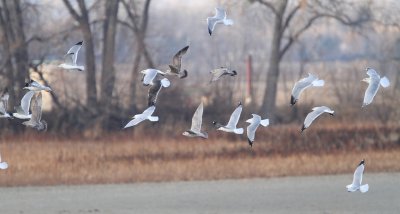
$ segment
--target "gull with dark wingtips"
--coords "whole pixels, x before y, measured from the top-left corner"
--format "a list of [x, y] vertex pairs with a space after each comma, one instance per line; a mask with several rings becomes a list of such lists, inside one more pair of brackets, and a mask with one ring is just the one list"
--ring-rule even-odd
[[255, 133], [260, 124], [261, 125], [265, 127], [267, 127], [269, 124], [269, 119], [266, 119], [262, 120], [260, 116], [256, 114], [252, 114], [252, 118], [251, 118], [245, 121], [248, 123], [250, 123], [250, 124], [247, 128], [247, 132], [248, 142], [251, 148], [255, 139]]
[[145, 120], [148, 120], [154, 122], [159, 120], [159, 117], [157, 116], [152, 116], [155, 110], [155, 106], [153, 105], [149, 107], [141, 114], [137, 114], [133, 116], [131, 121], [127, 122], [129, 123], [125, 125], [124, 129], [130, 127], [134, 126]]
[[208, 31], [210, 35], [211, 36], [217, 24], [223, 24], [229, 26], [229, 25], [233, 25], [233, 20], [229, 19], [227, 19], [226, 11], [224, 9], [220, 8], [215, 8], [216, 13], [215, 16], [207, 18]]
[[324, 113], [328, 113], [333, 116], [334, 116], [334, 111], [332, 110], [328, 107], [324, 106], [319, 106], [321, 107], [315, 107], [312, 109], [313, 111], [309, 113], [306, 117], [302, 127], [301, 132], [302, 132], [309, 127], [314, 120], [322, 114]]
[[220, 67], [222, 68], [215, 69], [210, 71], [212, 77], [210, 81], [210, 83], [218, 80], [223, 76], [227, 75], [230, 76], [236, 76], [237, 74], [238, 73], [234, 70], [231, 70], [231, 69], [224, 67]]
[[352, 184], [347, 185], [346, 188], [348, 192], [354, 192], [358, 190], [362, 193], [364, 193], [368, 191], [369, 189], [369, 185], [367, 184], [361, 185], [362, 183], [362, 179], [364, 171], [365, 163], [365, 162], [366, 161], [362, 160], [357, 167], [354, 173], [353, 178]]
[[292, 90], [290, 104], [293, 105], [297, 102], [299, 98], [301, 93], [306, 89], [313, 86], [314, 87], [320, 87], [324, 86], [324, 80], [320, 80], [317, 76], [310, 74], [308, 74], [308, 77], [302, 79], [295, 84]]
[[67, 70], [75, 70], [82, 71], [84, 70], [84, 66], [81, 66], [77, 65], [77, 61], [78, 53], [81, 48], [83, 44], [83, 41], [80, 41], [71, 47], [65, 56], [64, 63], [61, 64], [57, 67], [63, 68]]
[[46, 86], [42, 85], [36, 81], [35, 81], [31, 79], [28, 83], [26, 83], [24, 88], [22, 89], [27, 89], [31, 91], [41, 91], [43, 90], [48, 92], [52, 91], [51, 88]]

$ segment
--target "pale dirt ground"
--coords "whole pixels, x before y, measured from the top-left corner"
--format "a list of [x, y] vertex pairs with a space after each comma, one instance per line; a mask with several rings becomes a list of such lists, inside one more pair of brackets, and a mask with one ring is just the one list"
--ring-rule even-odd
[[153, 213], [182, 213], [186, 214], [197, 213], [201, 214], [234, 213], [380, 213], [400, 213], [400, 173], [379, 173], [377, 174], [365, 174], [364, 181], [370, 184], [370, 191], [364, 194], [358, 193], [348, 193], [345, 189], [345, 185], [349, 184], [352, 178], [352, 174], [331, 176], [299, 177], [290, 177], [266, 179], [255, 179], [233, 180], [182, 182], [160, 183], [147, 183], [112, 185], [63, 186], [45, 187], [26, 187], [0, 188], [0, 214], [67, 214], [76, 213], [80, 214], [87, 213], [127, 214], [138, 213], [142, 214]]

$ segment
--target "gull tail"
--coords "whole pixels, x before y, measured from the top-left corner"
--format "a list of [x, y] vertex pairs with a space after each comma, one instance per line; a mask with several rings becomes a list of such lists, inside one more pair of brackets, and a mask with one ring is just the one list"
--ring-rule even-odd
[[224, 25], [233, 25], [234, 23], [232, 19], [224, 19], [223, 21]]
[[262, 126], [267, 127], [269, 124], [269, 119], [263, 119], [265, 120], [261, 120], [260, 123]]
[[166, 88], [170, 86], [170, 82], [167, 78], [163, 78], [161, 81], [161, 85]]
[[320, 87], [324, 86], [324, 82], [325, 84], [324, 80], [316, 80], [312, 82], [312, 85], [315, 87]]
[[150, 116], [148, 119], [153, 122], [155, 122], [159, 120], [159, 117], [157, 116]]
[[237, 128], [239, 129], [234, 129], [234, 133], [237, 134], [243, 134], [244, 131], [243, 128]]
[[386, 88], [390, 86], [390, 83], [387, 77], [386, 76], [380, 79], [380, 83], [382, 87]]
[[367, 184], [360, 186], [360, 192], [363, 193], [367, 192], [369, 189], [369, 185]]

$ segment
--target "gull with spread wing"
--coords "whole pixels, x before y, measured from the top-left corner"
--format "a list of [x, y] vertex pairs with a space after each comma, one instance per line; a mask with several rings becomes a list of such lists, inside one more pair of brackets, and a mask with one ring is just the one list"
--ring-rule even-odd
[[295, 84], [292, 90], [291, 99], [290, 104], [293, 105], [297, 102], [299, 98], [301, 93], [306, 89], [313, 86], [314, 87], [320, 87], [324, 86], [324, 80], [322, 80], [318, 79], [318, 77], [309, 73], [308, 76], [308, 77], [302, 79]]
[[175, 75], [179, 77], [180, 78], [184, 78], [188, 76], [187, 70], [181, 70], [182, 57], [187, 51], [189, 47], [188, 45], [177, 52], [174, 56], [172, 62], [173, 63], [169, 65], [169, 69], [166, 72], [166, 74], [171, 75]]
[[373, 69], [369, 68], [366, 69], [366, 70], [369, 77], [362, 80], [363, 81], [369, 84], [368, 88], [366, 89], [362, 106], [363, 107], [372, 103], [373, 99], [377, 92], [380, 86], [387, 88], [390, 84], [390, 83], [387, 77], [385, 77], [385, 76], [381, 78], [379, 74]]
[[83, 41], [80, 41], [71, 47], [65, 56], [65, 58], [64, 63], [60, 64], [58, 67], [63, 68], [67, 70], [75, 70], [82, 71], [84, 70], [84, 66], [81, 66], [77, 65], [77, 61], [78, 53], [81, 48], [83, 44]]
[[217, 24], [223, 24], [229, 26], [229, 25], [233, 25], [233, 20], [229, 19], [227, 19], [226, 11], [224, 9], [220, 8], [215, 8], [216, 13], [215, 16], [207, 18], [208, 31], [210, 35], [211, 36]]
[[203, 107], [203, 103], [201, 102], [194, 114], [192, 120], [192, 124], [190, 130], [185, 131], [183, 134], [184, 136], [193, 137], [201, 137], [206, 139], [208, 138], [208, 134], [206, 132], [202, 132], [201, 129], [202, 123]]
[[31, 91], [39, 91], [44, 90], [49, 92], [52, 91], [50, 87], [44, 86], [37, 82], [33, 80], [31, 80], [27, 83], [26, 83], [24, 88], [22, 89], [27, 89]]
[[142, 77], [141, 82], [142, 80], [143, 85], [147, 86], [149, 85], [153, 85], [154, 83], [153, 81], [155, 80], [157, 75], [159, 74], [163, 76], [166, 74], [166, 73], [156, 69], [145, 69], [147, 70], [143, 70], [139, 73], [142, 73]]
[[218, 80], [223, 76], [226, 75], [232, 76], [236, 76], [237, 74], [238, 73], [234, 70], [231, 70], [231, 69], [224, 67], [220, 67], [222, 68], [215, 69], [210, 71], [210, 72], [212, 76], [211, 81], [210, 79], [210, 83]]
[[309, 113], [306, 117], [302, 127], [301, 132], [302, 132], [309, 127], [314, 120], [322, 114], [324, 113], [328, 113], [332, 116], [334, 116], [334, 111], [329, 108], [325, 106], [321, 106], [319, 107], [315, 107], [312, 109], [313, 111]]
[[42, 93], [38, 91], [32, 99], [31, 110], [32, 114], [30, 120], [28, 121], [23, 122], [22, 124], [28, 127], [34, 128], [38, 130], [39, 131], [46, 131], [47, 129], [47, 123], [46, 121], [41, 119], [42, 115]]
[[21, 100], [21, 102], [20, 106], [17, 106], [14, 108], [16, 112], [12, 114], [14, 115], [13, 116], [19, 119], [29, 119], [31, 118], [31, 114], [29, 112], [30, 107], [32, 98], [34, 96], [35, 92], [36, 91], [28, 91], [23, 97]]
[[346, 188], [348, 192], [354, 192], [358, 190], [362, 193], [364, 193], [368, 191], [369, 190], [369, 186], [368, 184], [362, 185], [362, 177], [363, 177], [365, 161], [363, 160], [362, 160], [357, 167], [354, 173], [353, 178], [352, 184], [347, 185]]
[[225, 125], [225, 126], [215, 121], [213, 121], [214, 126], [219, 130], [227, 132], [229, 132], [237, 134], [243, 134], [243, 128], [238, 128], [236, 127], [240, 117], [240, 115], [242, 111], [242, 105], [240, 101], [237, 107], [232, 114], [229, 121], [227, 125]]
[[141, 114], [137, 114], [133, 116], [131, 121], [127, 122], [129, 123], [125, 125], [124, 129], [130, 127], [134, 126], [145, 120], [148, 120], [154, 122], [159, 120], [158, 116], [152, 116], [155, 110], [155, 106], [153, 105], [149, 107]]
[[255, 133], [257, 129], [260, 124], [265, 127], [267, 127], [269, 124], [269, 119], [266, 119], [262, 120], [260, 116], [256, 114], [252, 114], [252, 118], [251, 118], [245, 121], [248, 123], [250, 123], [250, 124], [247, 128], [247, 132], [248, 142], [251, 147], [252, 147], [253, 143], [255, 139]]

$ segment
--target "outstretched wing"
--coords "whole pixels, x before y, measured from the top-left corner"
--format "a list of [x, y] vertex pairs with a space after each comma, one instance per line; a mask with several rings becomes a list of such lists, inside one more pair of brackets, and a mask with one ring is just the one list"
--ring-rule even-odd
[[212, 74], [212, 78], [211, 78], [210, 82], [216, 81], [222, 76], [227, 73], [227, 68], [217, 68], [219, 69], [215, 69], [209, 72]]
[[203, 108], [203, 104], [202, 101], [196, 110], [193, 116], [192, 121], [191, 130], [195, 132], [200, 133], [201, 131], [202, 122]]
[[67, 53], [66, 57], [66, 61], [68, 58], [68, 60], [72, 60], [72, 63], [70, 64], [76, 64], [77, 58], [78, 53], [81, 48], [83, 44], [83, 41], [81, 41], [75, 44], [75, 45], [71, 47]]
[[321, 107], [315, 107], [317, 108], [313, 108], [313, 111], [309, 113], [306, 117], [304, 121], [303, 127], [306, 128], [308, 128], [314, 120], [324, 112], [324, 111], [319, 108]]
[[148, 106], [150, 106], [155, 105], [158, 95], [162, 87], [162, 85], [161, 80], [156, 80], [153, 85], [149, 88], [148, 93]]
[[226, 126], [233, 129], [237, 127], [236, 126], [239, 120], [241, 112], [242, 112], [242, 106], [240, 103], [239, 105], [234, 111], [232, 114], [228, 123]]
[[[20, 105], [22, 112], [20, 112], [26, 114], [24, 115], [29, 115], [29, 110], [31, 102], [31, 100], [33, 96], [35, 93], [35, 91], [28, 91], [23, 97], [21, 100], [21, 107]], [[18, 112], [18, 108], [17, 106], [17, 110]]]
[[172, 63], [172, 64], [176, 69], [177, 67], [178, 72], [179, 72], [181, 68], [181, 63], [182, 57], [185, 53], [186, 55], [187, 49], [188, 51], [189, 46], [187, 46], [183, 48], [177, 52], [173, 58]]
[[364, 169], [364, 164], [360, 164], [356, 169], [354, 173], [353, 178], [352, 186], [355, 187], [360, 187], [360, 186], [362, 182], [362, 177]]
[[42, 114], [42, 93], [40, 92], [38, 92], [35, 96], [31, 105], [31, 107], [32, 115], [30, 120], [34, 123], [37, 124], [40, 122]]
[[0, 112], [4, 114], [6, 113], [8, 108], [8, 104], [9, 94], [7, 88], [6, 88], [2, 94], [0, 101]]

